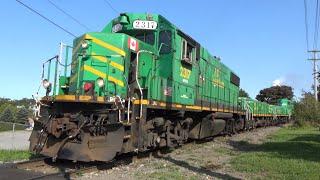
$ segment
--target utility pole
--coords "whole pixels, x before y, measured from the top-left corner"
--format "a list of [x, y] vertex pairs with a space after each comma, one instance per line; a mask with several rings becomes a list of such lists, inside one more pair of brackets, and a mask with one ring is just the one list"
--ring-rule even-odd
[[320, 60], [320, 59], [317, 58], [317, 54], [318, 52], [319, 54], [320, 50], [312, 50], [307, 52], [312, 53], [313, 53], [313, 58], [309, 59], [307, 59], [313, 61], [313, 67], [314, 83], [314, 88], [315, 98], [317, 102], [318, 100], [318, 81], [317, 76], [318, 72], [317, 70], [317, 66], [316, 62]]

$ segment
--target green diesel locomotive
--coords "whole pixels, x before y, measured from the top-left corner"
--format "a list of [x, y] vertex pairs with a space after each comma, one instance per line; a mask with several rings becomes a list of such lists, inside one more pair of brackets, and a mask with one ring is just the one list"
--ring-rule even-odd
[[[269, 125], [288, 120], [290, 116], [288, 101], [283, 100], [283, 106], [273, 106], [248, 99], [238, 98], [240, 79], [236, 74], [222, 63], [219, 57], [213, 56], [194, 39], [175, 26], [162, 16], [155, 14], [140, 14], [124, 13], [114, 19], [100, 32], [87, 33], [75, 39], [72, 47], [64, 46], [66, 50], [66, 57], [63, 64], [61, 55], [47, 61], [49, 73], [42, 81], [47, 94], [38, 101], [39, 109], [37, 120], [30, 138], [30, 150], [50, 157], [80, 161], [110, 161], [118, 154], [133, 152], [141, 152], [161, 147], [172, 147], [180, 145], [190, 139], [202, 139], [214, 136], [221, 133], [230, 133], [263, 125]], [[69, 67], [68, 59], [70, 55], [72, 59]], [[72, 56], [67, 52], [72, 48]]]

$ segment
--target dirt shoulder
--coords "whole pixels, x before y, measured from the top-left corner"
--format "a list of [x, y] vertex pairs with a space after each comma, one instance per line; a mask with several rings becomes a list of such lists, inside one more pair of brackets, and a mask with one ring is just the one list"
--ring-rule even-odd
[[267, 128], [261, 128], [248, 132], [241, 133], [231, 137], [227, 136], [223, 137], [216, 137], [214, 140], [202, 143], [194, 142], [189, 143], [171, 152], [160, 157], [153, 157], [140, 159], [130, 164], [112, 168], [109, 170], [85, 174], [80, 177], [80, 179], [140, 179], [248, 179], [247, 175], [236, 171], [231, 167], [230, 162], [232, 158], [240, 153], [239, 149], [242, 148], [241, 143], [246, 142], [252, 144], [261, 144], [267, 137], [280, 129], [280, 127], [269, 127]]

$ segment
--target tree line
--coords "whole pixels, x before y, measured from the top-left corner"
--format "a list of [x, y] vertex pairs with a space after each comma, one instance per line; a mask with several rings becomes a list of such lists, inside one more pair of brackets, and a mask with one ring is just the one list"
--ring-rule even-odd
[[[280, 98], [281, 99], [286, 98], [292, 100], [293, 96], [294, 96], [293, 89], [292, 87], [284, 85], [280, 86], [274, 86], [260, 90], [259, 94], [256, 96], [256, 100], [270, 104], [277, 105]], [[240, 88], [239, 95], [241, 97], [245, 97], [250, 98], [249, 95], [245, 90], [241, 89]]]
[[0, 121], [9, 122], [21, 123], [23, 124], [27, 122], [28, 121], [28, 117], [31, 117], [33, 112], [32, 107], [33, 109], [34, 100], [32, 99], [25, 98], [18, 100], [12, 100], [8, 98], [0, 98]]

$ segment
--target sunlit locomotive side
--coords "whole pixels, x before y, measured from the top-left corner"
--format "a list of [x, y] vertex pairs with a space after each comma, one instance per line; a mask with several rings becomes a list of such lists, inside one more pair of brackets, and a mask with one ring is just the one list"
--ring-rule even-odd
[[[110, 161], [118, 154], [132, 152], [141, 152], [161, 147], [172, 147], [180, 145], [190, 139], [203, 139], [222, 133], [231, 133], [244, 129], [249, 129], [256, 126], [259, 113], [254, 113], [248, 102], [238, 100], [240, 78], [221, 62], [220, 58], [213, 56], [195, 40], [176, 27], [163, 17], [155, 14], [136, 14], [124, 13], [110, 22], [101, 32], [87, 33], [75, 39], [73, 45], [71, 67], [68, 66], [67, 59], [64, 65], [61, 61], [61, 57], [56, 57], [56, 67], [48, 73], [48, 78], [43, 78], [43, 85], [46, 90], [46, 95], [38, 103], [41, 108], [30, 139], [30, 150], [54, 158], [68, 159], [76, 161]], [[60, 65], [65, 69], [64, 74], [59, 76], [57, 69]], [[289, 119], [288, 113], [283, 115], [283, 119]], [[53, 78], [49, 78], [52, 71], [55, 72]], [[66, 68], [70, 67], [70, 73]]]

